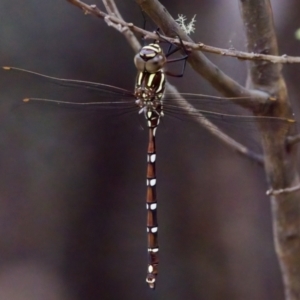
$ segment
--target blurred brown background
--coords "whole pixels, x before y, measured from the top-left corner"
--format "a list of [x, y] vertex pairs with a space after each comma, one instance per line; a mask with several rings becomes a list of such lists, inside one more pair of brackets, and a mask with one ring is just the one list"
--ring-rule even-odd
[[[137, 118], [124, 115], [111, 121], [103, 112], [85, 112], [42, 105], [23, 105], [20, 99], [31, 96], [55, 98], [56, 94], [28, 77], [18, 77], [1, 70], [0, 138], [0, 299], [10, 300], [153, 299], [212, 299], [275, 300], [284, 299], [281, 277], [273, 246], [270, 205], [265, 193], [268, 187], [262, 169], [231, 151], [200, 127], [173, 119], [165, 120], [157, 135], [158, 158], [157, 163], [159, 214], [160, 262], [157, 291], [149, 291], [145, 281], [146, 269], [145, 184], [147, 135]], [[136, 72], [133, 65], [133, 53], [122, 36], [99, 19], [84, 14], [63, 0], [41, 1], [2, 0], [0, 4], [0, 65], [12, 65], [59, 77], [108, 83], [132, 90]], [[216, 0], [186, 1], [161, 1], [175, 18], [180, 13], [190, 18], [197, 13], [196, 33], [192, 36], [195, 41], [224, 48], [244, 49], [243, 26], [239, 16], [238, 1]], [[273, 0], [272, 5], [281, 54], [299, 55], [299, 41], [295, 40], [294, 33], [299, 26], [300, 2], [295, 0]], [[213, 94], [213, 90], [188, 67], [183, 79], [171, 79], [180, 90]], [[212, 60], [225, 71], [243, 84], [246, 78], [246, 63], [230, 58], [208, 55]], [[283, 67], [296, 113], [298, 107], [299, 65]], [[142, 26], [144, 20], [134, 0], [118, 0], [119, 8], [125, 19]], [[154, 24], [148, 23], [150, 28], [155, 29]], [[78, 92], [78, 97], [86, 97]], [[102, 6], [99, 0], [95, 4]]]

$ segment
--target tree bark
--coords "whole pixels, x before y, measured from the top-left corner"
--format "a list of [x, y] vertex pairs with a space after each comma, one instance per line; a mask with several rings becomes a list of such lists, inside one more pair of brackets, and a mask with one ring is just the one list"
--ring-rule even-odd
[[[284, 284], [286, 299], [291, 300], [300, 299], [300, 207], [299, 200], [300, 192], [298, 190], [291, 193], [285, 193], [271, 196], [271, 204], [273, 220], [273, 226], [275, 247], [282, 273]], [[263, 144], [265, 155], [265, 170], [268, 181], [271, 188], [277, 190], [299, 185], [299, 177], [296, 166], [296, 147], [291, 148], [286, 146], [286, 138], [287, 132], [279, 128], [274, 132], [270, 131], [266, 128], [262, 128], [263, 136]], [[254, 52], [274, 55], [278, 55], [278, 50], [276, 37], [274, 29], [272, 10], [271, 5], [269, 0], [239, 0], [241, 14], [243, 19], [247, 40], [247, 47], [249, 52]], [[272, 95], [276, 98], [276, 105], [269, 108], [269, 112], [276, 116], [283, 116], [290, 117], [292, 114], [285, 82], [281, 73], [281, 65], [264, 62], [253, 61], [249, 63], [248, 76], [248, 87], [262, 90]]]

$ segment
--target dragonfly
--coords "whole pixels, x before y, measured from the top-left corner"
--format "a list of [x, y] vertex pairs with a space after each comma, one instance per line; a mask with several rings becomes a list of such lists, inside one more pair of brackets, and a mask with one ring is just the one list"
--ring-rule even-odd
[[[290, 119], [264, 116], [230, 114], [226, 113], [233, 104], [233, 100], [236, 102], [242, 102], [250, 99], [246, 97], [234, 98], [218, 97], [189, 93], [181, 93], [180, 95], [170, 92], [166, 92], [166, 75], [173, 75], [165, 70], [165, 66], [169, 62], [179, 61], [181, 59], [168, 59], [168, 57], [176, 51], [169, 51], [166, 55], [158, 42], [154, 42], [141, 48], [134, 58], [134, 62], [137, 70], [134, 92], [124, 89], [106, 84], [76, 80], [58, 78], [18, 68], [10, 67], [3, 67], [3, 70], [21, 72], [40, 77], [63, 86], [75, 87], [91, 89], [99, 92], [99, 102], [72, 102], [39, 98], [25, 98], [23, 102], [41, 102], [60, 105], [85, 107], [88, 108], [94, 107], [108, 109], [114, 109], [115, 107], [134, 108], [145, 118], [148, 130], [147, 164], [146, 179], [146, 199], [147, 221], [147, 243], [148, 261], [146, 281], [150, 289], [155, 289], [157, 281], [159, 259], [158, 226], [157, 210], [158, 206], [156, 188], [157, 183], [156, 172], [156, 161], [157, 157], [156, 148], [156, 132], [161, 120], [164, 116], [165, 112], [181, 119], [187, 116], [197, 119], [208, 128], [212, 131], [217, 131], [218, 127], [214, 124], [219, 122], [231, 126], [243, 127], [243, 130], [257, 130], [256, 126], [256, 122], [264, 122], [268, 124], [278, 124], [287, 130], [294, 121]], [[184, 112], [179, 104], [183, 102], [182, 97], [194, 105]], [[186, 60], [187, 56], [183, 56], [184, 64]], [[183, 76], [181, 74], [175, 76]]]

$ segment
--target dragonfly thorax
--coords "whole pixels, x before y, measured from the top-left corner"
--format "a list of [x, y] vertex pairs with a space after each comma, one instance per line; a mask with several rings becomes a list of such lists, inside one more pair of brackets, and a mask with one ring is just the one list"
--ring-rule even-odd
[[134, 94], [136, 98], [136, 104], [140, 109], [139, 113], [144, 113], [149, 128], [157, 127], [159, 123], [159, 119], [163, 114], [163, 97], [165, 86], [165, 76], [162, 70], [160, 70], [154, 73], [150, 73], [145, 71], [138, 72], [136, 81], [135, 90]]
[[142, 72], [155, 73], [162, 69], [164, 66], [167, 60], [161, 48], [158, 44], [154, 43], [148, 45], [143, 47], [136, 55], [134, 59], [134, 62], [137, 69]]
[[137, 99], [135, 100], [136, 104], [140, 109], [139, 113], [143, 113], [147, 121], [149, 127], [153, 127], [158, 125], [159, 121], [159, 118], [163, 116], [163, 112], [162, 93], [158, 94], [152, 89], [145, 88], [139, 87], [140, 88], [136, 88], [136, 90], [135, 94]]

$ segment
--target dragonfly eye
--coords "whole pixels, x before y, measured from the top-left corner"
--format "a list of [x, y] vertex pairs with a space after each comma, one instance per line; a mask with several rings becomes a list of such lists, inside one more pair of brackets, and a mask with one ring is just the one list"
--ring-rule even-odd
[[167, 60], [160, 47], [159, 48], [155, 48], [152, 46], [146, 46], [141, 49], [139, 53], [137, 53], [134, 59], [134, 62], [137, 69], [141, 72], [145, 72], [145, 71], [152, 74], [157, 72], [164, 67], [165, 64]]
[[152, 73], [152, 74], [157, 72], [163, 68], [166, 62], [166, 57], [163, 55], [157, 54], [156, 56], [149, 60], [145, 63], [145, 70], [150, 73]]

